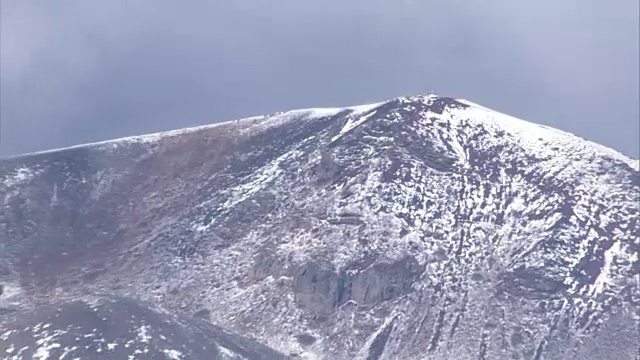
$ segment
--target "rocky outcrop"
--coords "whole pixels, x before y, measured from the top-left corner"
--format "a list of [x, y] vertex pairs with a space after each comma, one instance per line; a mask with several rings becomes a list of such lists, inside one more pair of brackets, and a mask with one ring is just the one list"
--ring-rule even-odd
[[380, 262], [364, 261], [338, 272], [327, 262], [313, 261], [302, 266], [295, 275], [293, 290], [296, 304], [308, 311], [313, 313], [327, 315], [335, 311], [337, 307], [351, 301], [360, 306], [373, 306], [406, 294], [411, 291], [412, 284], [416, 282], [424, 269], [414, 258], [409, 257], [393, 262]]
[[343, 296], [344, 288], [344, 278], [338, 274], [331, 264], [314, 261], [305, 265], [300, 268], [295, 276], [293, 291], [296, 304], [302, 308], [312, 313], [324, 315], [330, 314], [339, 306]]
[[413, 283], [416, 282], [424, 269], [414, 258], [408, 257], [392, 263], [376, 263], [362, 270], [348, 270], [347, 273], [352, 272], [346, 284], [343, 298], [354, 301], [358, 304], [373, 306], [383, 301], [391, 300], [396, 297], [401, 296], [409, 292]]

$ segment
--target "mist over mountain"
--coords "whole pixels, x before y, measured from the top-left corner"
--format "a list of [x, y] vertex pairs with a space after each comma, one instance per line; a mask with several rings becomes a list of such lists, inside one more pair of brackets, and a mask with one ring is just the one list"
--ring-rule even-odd
[[635, 359], [640, 353], [640, 225], [639, 220], [640, 174], [637, 160], [571, 134], [504, 115], [468, 101], [433, 95], [422, 95], [345, 108], [296, 110], [207, 126], [77, 146], [0, 160], [0, 197], [4, 202], [0, 217], [0, 353], [11, 359], [50, 358], [137, 359], [426, 359]]

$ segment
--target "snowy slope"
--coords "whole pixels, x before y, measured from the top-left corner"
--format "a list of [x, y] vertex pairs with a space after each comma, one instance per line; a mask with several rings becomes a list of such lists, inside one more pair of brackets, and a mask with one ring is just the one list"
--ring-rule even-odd
[[180, 314], [206, 310], [215, 324], [260, 341], [284, 353], [310, 359], [544, 359], [632, 359], [637, 353], [640, 273], [638, 208], [640, 177], [638, 161], [576, 136], [501, 114], [464, 100], [429, 95], [401, 98], [377, 104], [340, 109], [299, 110], [197, 128], [111, 141], [8, 159], [0, 162], [0, 190], [6, 206], [0, 222], [0, 242], [5, 250], [0, 260], [0, 271], [11, 294], [3, 301], [12, 306], [27, 306], [35, 301], [107, 290], [155, 303]]

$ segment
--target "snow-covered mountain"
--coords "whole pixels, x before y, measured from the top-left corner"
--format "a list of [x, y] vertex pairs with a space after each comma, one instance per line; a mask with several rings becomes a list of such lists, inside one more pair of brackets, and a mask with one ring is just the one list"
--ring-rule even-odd
[[[176, 316], [196, 314], [238, 335], [253, 338], [288, 356], [307, 359], [629, 359], [640, 354], [640, 229], [639, 216], [640, 176], [638, 161], [567, 133], [516, 119], [463, 100], [431, 95], [401, 98], [377, 104], [347, 108], [298, 110], [202, 127], [103, 142], [6, 159], [0, 162], [0, 196], [5, 201], [0, 220], [0, 279], [5, 283], [0, 305], [24, 313], [44, 302], [84, 301], [85, 296], [104, 293], [153, 304]], [[0, 336], [0, 352], [12, 345]]]

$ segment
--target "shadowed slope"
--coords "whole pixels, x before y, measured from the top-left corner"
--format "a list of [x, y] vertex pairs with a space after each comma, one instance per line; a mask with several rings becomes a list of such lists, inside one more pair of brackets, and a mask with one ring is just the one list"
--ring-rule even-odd
[[187, 359], [202, 359], [221, 360], [230, 359], [285, 360], [284, 356], [255, 342], [229, 333], [210, 324], [193, 319], [183, 319], [151, 309], [128, 299], [103, 297], [80, 300], [45, 306], [31, 312], [19, 313], [0, 324], [0, 353], [10, 359], [106, 359], [168, 359], [172, 360]]

